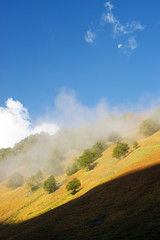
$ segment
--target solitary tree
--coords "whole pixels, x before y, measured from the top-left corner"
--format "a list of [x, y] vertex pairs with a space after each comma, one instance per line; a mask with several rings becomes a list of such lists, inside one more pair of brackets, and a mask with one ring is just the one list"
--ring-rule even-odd
[[125, 157], [129, 150], [129, 147], [127, 143], [120, 143], [118, 142], [115, 147], [113, 151], [112, 156], [119, 159], [122, 157]]
[[56, 181], [54, 176], [52, 174], [50, 177], [49, 176], [45, 182], [44, 181], [43, 187], [47, 192], [51, 193], [55, 191], [57, 187]]
[[66, 186], [66, 190], [69, 191], [71, 191], [72, 194], [75, 194], [77, 189], [81, 186], [80, 180], [76, 178], [75, 178], [69, 182]]

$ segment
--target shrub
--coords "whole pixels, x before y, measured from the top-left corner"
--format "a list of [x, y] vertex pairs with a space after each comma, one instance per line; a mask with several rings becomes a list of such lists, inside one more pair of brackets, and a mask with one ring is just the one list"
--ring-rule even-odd
[[139, 131], [139, 133], [146, 137], [150, 136], [159, 130], [160, 130], [160, 123], [157, 121], [152, 119], [148, 119], [148, 120], [143, 121], [140, 126]]
[[54, 192], [56, 190], [57, 186], [55, 178], [52, 174], [51, 176], [47, 178], [48, 179], [44, 182], [43, 186], [44, 190], [45, 190], [50, 193]]
[[76, 178], [75, 178], [69, 182], [66, 186], [66, 190], [69, 191], [71, 191], [71, 194], [75, 194], [77, 190], [81, 185], [80, 180]]
[[24, 181], [24, 179], [22, 175], [18, 173], [14, 173], [10, 178], [7, 183], [7, 187], [16, 188], [22, 185], [23, 185]]
[[125, 157], [129, 150], [129, 147], [127, 143], [117, 143], [117, 144], [114, 149], [112, 155], [114, 157], [120, 159], [121, 157]]
[[134, 141], [133, 144], [133, 148], [136, 148], [134, 149], [138, 148], [139, 145], [137, 141]]

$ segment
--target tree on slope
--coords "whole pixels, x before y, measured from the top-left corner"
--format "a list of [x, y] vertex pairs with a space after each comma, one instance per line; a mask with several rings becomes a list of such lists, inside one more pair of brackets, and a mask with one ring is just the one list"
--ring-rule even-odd
[[87, 168], [87, 170], [90, 170], [92, 168], [92, 164], [95, 160], [95, 156], [93, 152], [89, 149], [87, 149], [87, 151], [86, 149], [80, 157], [79, 157], [78, 161], [81, 168]]
[[30, 191], [34, 192], [35, 191], [40, 187], [40, 183], [39, 179], [37, 179], [35, 175], [33, 175], [28, 178], [26, 183], [30, 190]]
[[123, 141], [122, 140], [122, 139], [121, 135], [117, 132], [111, 132], [108, 137], [108, 141], [111, 142], [115, 143]]
[[81, 185], [80, 180], [76, 178], [75, 178], [69, 182], [66, 186], [66, 190], [69, 191], [71, 191], [71, 194], [75, 194], [77, 190]]
[[148, 120], [144, 120], [141, 124], [139, 129], [139, 133], [146, 137], [150, 136], [159, 130], [160, 130], [160, 123], [157, 121], [153, 119], [146, 119]]
[[80, 171], [80, 167], [77, 161], [73, 163], [71, 167], [67, 167], [66, 172], [67, 176], [70, 176], [77, 172], [79, 169]]
[[35, 175], [30, 176], [27, 180], [26, 184], [27, 184], [29, 188], [32, 192], [37, 190], [39, 187], [40, 189], [41, 183], [42, 178], [43, 180], [43, 174], [41, 170], [38, 170]]
[[7, 183], [7, 187], [16, 188], [22, 185], [23, 185], [24, 181], [24, 179], [22, 175], [16, 172], [16, 173], [13, 174], [10, 178]]
[[41, 170], [38, 170], [35, 175], [35, 178], [38, 180], [42, 180], [43, 178], [43, 174]]
[[45, 190], [50, 193], [52, 193], [56, 190], [57, 186], [55, 178], [52, 174], [51, 176], [47, 178], [48, 179], [44, 182], [43, 186], [44, 190]]
[[137, 149], [139, 146], [138, 142], [136, 141], [134, 141], [133, 144], [133, 148]]
[[92, 148], [92, 152], [95, 158], [99, 157], [104, 150], [106, 149], [106, 145], [102, 142], [101, 141], [97, 141], [93, 146]]
[[112, 156], [116, 158], [121, 159], [121, 157], [125, 157], [129, 150], [129, 147], [127, 143], [120, 143], [118, 142], [115, 147], [113, 151]]

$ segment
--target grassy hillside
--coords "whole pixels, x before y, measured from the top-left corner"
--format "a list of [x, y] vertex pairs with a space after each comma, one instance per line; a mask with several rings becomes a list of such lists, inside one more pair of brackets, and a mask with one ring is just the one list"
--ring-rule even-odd
[[[120, 161], [112, 158], [113, 145], [102, 154], [104, 155], [96, 161], [96, 167], [92, 170], [88, 172], [81, 170], [70, 177], [63, 176], [57, 179], [61, 185], [57, 191], [51, 194], [47, 194], [42, 188], [32, 194], [29, 193], [26, 184], [14, 190], [10, 190], [5, 186], [5, 182], [0, 184], [0, 219], [3, 224], [1, 227], [0, 239], [54, 239], [85, 239], [159, 239], [159, 232], [158, 227], [160, 223], [160, 204], [159, 206], [160, 196], [160, 131], [155, 134], [142, 140], [138, 149], [131, 151], [127, 157]], [[66, 184], [74, 177], [80, 179], [83, 188], [75, 195], [69, 194], [65, 188]]]

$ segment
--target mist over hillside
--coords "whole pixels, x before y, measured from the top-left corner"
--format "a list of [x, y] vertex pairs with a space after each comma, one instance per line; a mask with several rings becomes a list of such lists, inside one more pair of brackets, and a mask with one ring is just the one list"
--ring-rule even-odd
[[79, 157], [85, 149], [92, 147], [99, 139], [108, 145], [108, 137], [111, 133], [116, 132], [120, 134], [123, 138], [127, 138], [130, 143], [140, 138], [139, 127], [142, 121], [149, 118], [160, 121], [160, 108], [158, 108], [154, 111], [147, 111], [143, 113], [138, 114], [131, 112], [127, 112], [123, 114], [110, 114], [103, 117], [97, 119], [97, 121], [85, 124], [75, 127], [62, 127], [52, 136], [46, 133], [31, 135], [18, 143], [12, 148], [2, 149], [0, 151], [0, 159], [1, 179], [7, 177], [16, 171], [21, 173], [26, 176], [33, 174], [40, 169], [45, 171], [49, 174], [54, 174], [58, 175], [64, 173], [67, 166], [71, 164], [73, 157]]

